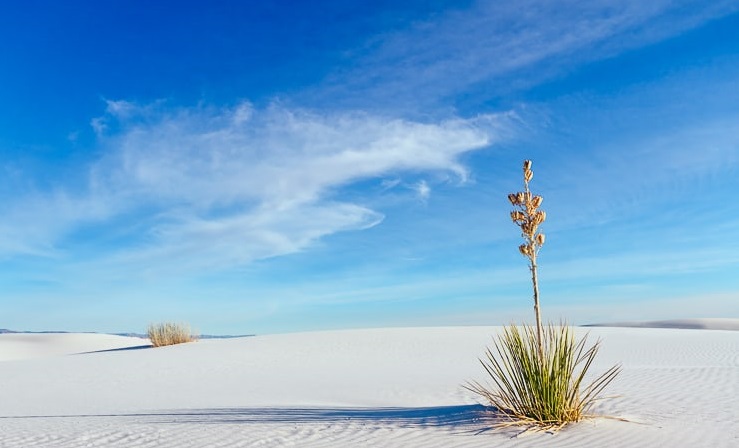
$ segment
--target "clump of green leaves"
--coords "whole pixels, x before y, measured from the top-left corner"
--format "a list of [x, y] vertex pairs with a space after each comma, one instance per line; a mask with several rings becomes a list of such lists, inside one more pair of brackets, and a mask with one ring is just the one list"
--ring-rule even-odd
[[621, 368], [615, 365], [584, 387], [585, 377], [598, 352], [599, 342], [586, 349], [587, 337], [577, 340], [571, 327], [564, 325], [549, 325], [543, 329], [543, 359], [539, 358], [538, 338], [532, 326], [510, 326], [505, 328], [494, 345], [494, 350], [487, 349], [485, 359], [480, 360], [487, 374], [493, 381], [495, 388], [476, 382], [469, 383], [466, 388], [482, 397], [505, 417], [503, 425], [522, 425], [545, 429], [559, 429], [568, 423], [580, 421], [585, 418], [601, 392], [618, 374]]

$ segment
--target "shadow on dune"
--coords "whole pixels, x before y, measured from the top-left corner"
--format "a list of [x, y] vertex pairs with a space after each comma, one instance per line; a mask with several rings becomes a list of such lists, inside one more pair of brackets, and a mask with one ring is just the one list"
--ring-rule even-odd
[[227, 423], [231, 424], [246, 423], [337, 423], [356, 422], [376, 424], [388, 424], [405, 427], [479, 427], [494, 415], [494, 409], [479, 405], [466, 405], [462, 406], [427, 407], [423, 408], [231, 408], [206, 409], [162, 414], [158, 414], [161, 423]]
[[31, 416], [0, 417], [0, 419], [65, 418], [98, 418], [115, 417], [133, 419], [140, 423], [157, 424], [319, 424], [325, 425], [355, 423], [409, 428], [432, 427], [445, 428], [456, 431], [479, 433], [489, 430], [492, 423], [501, 417], [495, 409], [479, 405], [462, 405], [458, 406], [411, 408], [388, 407], [384, 408], [292, 408], [273, 407], [251, 408], [217, 408], [167, 411], [146, 413], [83, 415]]
[[492, 429], [493, 422], [500, 420], [501, 416], [496, 409], [479, 405], [463, 405], [457, 406], [410, 408], [391, 407], [375, 408], [225, 408], [206, 409], [151, 415], [153, 422], [165, 424], [305, 424], [331, 425], [356, 424], [376, 426], [389, 426], [403, 428], [444, 428], [454, 432], [480, 434]]
[[113, 352], [137, 350], [153, 348], [153, 345], [149, 344], [145, 345], [135, 346], [110, 349], [98, 350], [94, 351], [82, 352], [76, 354], [81, 355], [97, 353]]

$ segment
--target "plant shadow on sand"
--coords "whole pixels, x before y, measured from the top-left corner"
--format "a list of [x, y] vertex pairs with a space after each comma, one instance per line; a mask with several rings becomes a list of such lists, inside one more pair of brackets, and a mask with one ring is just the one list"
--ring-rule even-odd
[[[222, 408], [181, 411], [152, 415], [153, 420], [158, 423], [187, 424], [314, 424], [324, 425], [345, 424], [357, 424], [379, 426], [389, 426], [401, 428], [442, 428], [456, 433], [479, 434], [493, 430], [496, 425], [503, 421], [507, 421], [508, 417], [493, 407], [478, 404], [470, 405], [407, 408], [403, 407], [360, 408], [285, 408], [281, 407], [259, 408]], [[515, 436], [517, 431], [498, 430], [496, 432]]]
[[84, 352], [76, 353], [76, 355], [82, 355], [100, 353], [114, 352], [131, 351], [135, 350], [150, 349], [155, 347], [151, 344], [144, 345], [134, 346], [120, 348], [108, 349], [97, 350]]
[[558, 432], [547, 429], [537, 431], [535, 425], [510, 425], [512, 419], [510, 415], [500, 411], [495, 406], [471, 405], [408, 408], [402, 407], [363, 408], [285, 408], [281, 407], [265, 408], [221, 408], [167, 412], [152, 414], [150, 422], [165, 424], [315, 424], [323, 425], [354, 424], [403, 428], [436, 428], [445, 429], [458, 434], [474, 435], [491, 432], [510, 438], [516, 438], [532, 431], [552, 434]]
[[192, 409], [142, 413], [101, 414], [73, 415], [0, 417], [0, 419], [69, 418], [109, 418], [113, 417], [134, 420], [138, 423], [157, 424], [313, 424], [323, 425], [344, 424], [368, 424], [378, 426], [390, 426], [404, 428], [442, 428], [458, 433], [479, 434], [492, 430], [494, 425], [506, 417], [494, 408], [477, 404], [453, 406], [406, 408], [400, 407], [365, 408], [329, 408], [307, 407], [299, 408], [277, 407]]
[[390, 407], [384, 408], [271, 408], [220, 408], [156, 414], [160, 417], [165, 417], [160, 422], [167, 423], [326, 423], [355, 422], [379, 424], [388, 424], [405, 427], [437, 427], [466, 428], [483, 425], [495, 413], [493, 409], [480, 405], [411, 408]]

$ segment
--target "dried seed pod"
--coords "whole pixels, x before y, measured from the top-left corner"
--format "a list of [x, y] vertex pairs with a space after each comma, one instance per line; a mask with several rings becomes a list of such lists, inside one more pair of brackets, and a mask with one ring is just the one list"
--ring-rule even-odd
[[543, 223], [546, 219], [546, 212], [542, 210], [538, 211], [537, 212], [537, 218], [538, 224], [539, 224]]
[[519, 224], [519, 225], [521, 228], [522, 232], [524, 235], [528, 235], [529, 234], [530, 224], [528, 221], [526, 221]]
[[545, 242], [545, 235], [541, 233], [539, 233], [536, 238], [536, 242], [539, 246], [543, 246]]
[[525, 243], [519, 246], [519, 252], [530, 259], [534, 263], [539, 249], [545, 242], [545, 235], [538, 232], [538, 226], [546, 220], [546, 214], [543, 210], [538, 210], [543, 201], [543, 197], [534, 195], [529, 191], [528, 184], [533, 178], [532, 163], [530, 160], [525, 160], [523, 164], [524, 183], [525, 191], [523, 192], [512, 193], [508, 195], [509, 202], [517, 209], [510, 212], [511, 219], [515, 224], [519, 226]]
[[526, 244], [523, 244], [519, 246], [519, 252], [523, 255], [529, 257], [533, 254], [533, 252], [530, 246]]
[[533, 236], [536, 232], [538, 226], [535, 222], [531, 221], [526, 221], [520, 225], [522, 230], [522, 233], [528, 237], [533, 239]]
[[525, 220], [525, 215], [520, 211], [512, 211], [510, 215], [513, 222], [517, 223]]
[[533, 223], [537, 225], [541, 224], [542, 220], [542, 214], [538, 211], [537, 211], [532, 214], [531, 213], [530, 219]]

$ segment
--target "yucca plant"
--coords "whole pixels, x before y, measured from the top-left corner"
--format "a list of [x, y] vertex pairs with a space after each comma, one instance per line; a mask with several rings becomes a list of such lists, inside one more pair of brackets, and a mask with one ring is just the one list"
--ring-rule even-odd
[[533, 195], [528, 188], [533, 176], [531, 160], [526, 160], [523, 165], [524, 191], [510, 194], [507, 198], [515, 208], [511, 213], [511, 220], [521, 228], [524, 244], [519, 246], [519, 252], [528, 259], [532, 280], [536, 328], [526, 325], [505, 327], [494, 343], [494, 350], [487, 348], [484, 360], [480, 360], [494, 387], [474, 381], [464, 387], [480, 396], [505, 417], [501, 426], [520, 425], [543, 429], [558, 429], [571, 422], [577, 422], [588, 416], [588, 412], [603, 390], [619, 374], [620, 366], [613, 366], [584, 387], [585, 377], [598, 352], [599, 342], [586, 349], [587, 337], [577, 340], [571, 327], [564, 325], [542, 325], [539, 298], [537, 257], [546, 237], [539, 230], [539, 225], [546, 220], [546, 213], [539, 209], [543, 200], [541, 196]]
[[559, 429], [569, 423], [579, 421], [589, 416], [588, 412], [604, 389], [618, 373], [621, 368], [614, 366], [583, 388], [585, 377], [598, 351], [599, 341], [586, 350], [587, 337], [577, 340], [571, 327], [564, 325], [549, 325], [545, 327], [543, 334], [543, 359], [539, 359], [539, 342], [532, 326], [517, 327], [513, 325], [505, 328], [494, 345], [495, 350], [487, 349], [485, 359], [480, 361], [494, 383], [495, 389], [477, 382], [469, 383], [466, 388], [482, 397], [505, 417], [499, 426], [523, 425], [541, 429]]
[[148, 336], [153, 346], [158, 347], [183, 343], [192, 342], [197, 339], [192, 333], [189, 325], [183, 323], [163, 322], [165, 323], [151, 324], [149, 325], [147, 331]]

